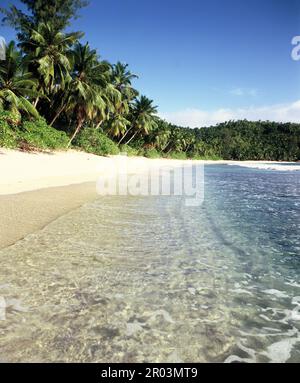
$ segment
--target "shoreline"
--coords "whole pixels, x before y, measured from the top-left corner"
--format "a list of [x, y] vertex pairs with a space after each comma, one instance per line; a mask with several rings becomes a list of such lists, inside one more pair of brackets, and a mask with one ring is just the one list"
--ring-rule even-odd
[[[8, 247], [23, 239], [28, 235], [40, 230], [59, 217], [79, 207], [100, 197], [97, 193], [96, 188], [97, 179], [101, 176], [110, 176], [116, 173], [116, 164], [124, 161], [124, 157], [117, 156], [111, 157], [102, 157], [72, 150], [65, 152], [39, 153], [26, 153], [19, 151], [0, 148], [0, 250]], [[153, 167], [164, 166], [180, 166], [183, 161], [161, 159], [153, 160], [141, 157], [127, 157], [127, 174], [141, 174]]]
[[235, 165], [260, 169], [281, 170], [291, 170], [283, 164], [294, 164], [294, 169], [300, 167], [300, 163], [294, 163], [270, 161], [253, 161], [205, 160], [177, 160], [161, 158], [157, 159], [151, 159], [143, 157], [129, 157], [119, 156], [103, 157], [79, 151], [71, 150], [63, 152], [32, 152], [28, 153], [15, 150], [0, 148], [0, 196], [9, 195], [53, 187], [58, 187], [92, 182], [96, 183], [97, 179], [101, 176], [111, 176], [112, 172], [116, 172], [116, 167], [123, 163], [126, 157], [126, 172], [129, 174], [139, 174], [144, 173], [152, 168], [163, 167], [171, 167], [182, 166], [183, 163], [188, 164], [202, 164], [206, 165], [215, 164], [220, 164]]
[[[41, 229], [54, 220], [70, 211], [96, 199], [100, 198], [96, 190], [96, 183], [99, 176], [107, 177], [116, 174], [117, 167], [124, 162], [124, 156], [102, 157], [72, 150], [65, 152], [39, 153], [26, 153], [14, 150], [0, 148], [0, 249], [10, 246], [28, 235]], [[153, 168], [174, 167], [180, 166], [184, 163], [195, 164], [223, 164], [259, 168], [264, 164], [266, 169], [280, 170], [278, 163], [263, 161], [247, 161], [242, 163], [238, 161], [223, 161], [152, 159], [141, 157], [126, 157], [126, 173], [131, 174], [144, 174]]]
[[[117, 156], [103, 157], [83, 152], [72, 150], [61, 152], [55, 152], [44, 153], [36, 152], [30, 153], [7, 149], [0, 148], [0, 195], [9, 195], [41, 189], [79, 184], [90, 182], [96, 183], [100, 176], [104, 176], [109, 177], [116, 172], [116, 166], [122, 166], [126, 158], [126, 172], [129, 174], [143, 174], [153, 168], [168, 166], [171, 167], [182, 166], [183, 160], [159, 159], [150, 159], [143, 157], [135, 157]], [[203, 163], [203, 161], [186, 160], [185, 163]]]

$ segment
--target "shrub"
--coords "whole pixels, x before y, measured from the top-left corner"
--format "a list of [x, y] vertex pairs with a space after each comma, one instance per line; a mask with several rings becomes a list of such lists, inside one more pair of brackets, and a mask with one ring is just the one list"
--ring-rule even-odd
[[171, 159], [182, 160], [186, 160], [187, 158], [187, 156], [185, 152], [171, 152], [168, 157]]
[[17, 139], [18, 133], [17, 135], [16, 125], [17, 125], [19, 121], [19, 117], [12, 113], [7, 111], [1, 111], [0, 114], [0, 146], [8, 148], [16, 148], [17, 146]]
[[78, 135], [74, 143], [86, 152], [104, 156], [113, 155], [119, 154], [118, 146], [101, 131], [94, 129], [96, 128], [88, 127], [82, 130]]
[[6, 121], [11, 127], [15, 128], [20, 125], [21, 125], [21, 116], [19, 112], [14, 112], [5, 110], [1, 110], [0, 113], [0, 123], [4, 121]]
[[132, 146], [126, 145], [121, 145], [120, 148], [120, 152], [125, 153], [130, 157], [131, 156], [136, 156], [140, 155], [140, 154], [139, 150], [131, 147]]
[[30, 121], [25, 121], [22, 126], [19, 136], [20, 145], [30, 148], [45, 149], [61, 149], [66, 148], [69, 140], [65, 132], [59, 131], [47, 125], [46, 121], [42, 117], [41, 119]]
[[162, 156], [155, 148], [151, 148], [149, 149], [145, 149], [144, 152], [144, 156], [148, 158], [152, 158], [153, 159], [162, 157]]
[[16, 132], [12, 129], [6, 121], [0, 121], [0, 147], [12, 148], [16, 148], [17, 146], [17, 136]]

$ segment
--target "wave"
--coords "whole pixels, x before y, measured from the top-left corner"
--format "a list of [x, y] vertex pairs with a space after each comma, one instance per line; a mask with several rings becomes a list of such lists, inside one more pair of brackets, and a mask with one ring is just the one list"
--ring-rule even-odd
[[233, 166], [238, 166], [257, 169], [263, 170], [284, 171], [300, 171], [300, 164], [293, 163], [289, 162], [279, 163], [273, 163], [249, 162], [243, 162], [240, 161], [236, 162], [232, 162], [227, 164]]

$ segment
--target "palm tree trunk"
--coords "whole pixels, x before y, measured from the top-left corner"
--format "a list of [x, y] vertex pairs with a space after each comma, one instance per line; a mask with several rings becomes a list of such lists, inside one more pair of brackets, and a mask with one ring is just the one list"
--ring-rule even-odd
[[171, 142], [170, 140], [163, 148], [162, 151], [165, 151], [168, 147]]
[[137, 130], [134, 135], [126, 142], [126, 145], [129, 145], [131, 141], [135, 138], [138, 132]]
[[39, 101], [39, 97], [37, 97], [33, 104], [35, 108], [36, 108]]
[[96, 126], [95, 129], [98, 130], [101, 126], [104, 121], [105, 120], [101, 120]]
[[51, 120], [50, 126], [53, 126], [54, 123], [61, 114], [65, 108], [65, 106], [63, 106], [63, 107], [59, 109], [59, 110], [56, 114], [52, 121]]
[[130, 129], [129, 128], [123, 137], [122, 137], [118, 144], [119, 146], [127, 136], [129, 133], [133, 128], [133, 125]]
[[189, 144], [188, 146], [187, 144], [186, 150], [185, 148], [184, 153], [188, 153], [187, 152], [191, 146], [191, 144]]
[[68, 149], [71, 145], [73, 141], [79, 132], [83, 124], [83, 119], [79, 119], [77, 125], [76, 129], [69, 142], [67, 146]]

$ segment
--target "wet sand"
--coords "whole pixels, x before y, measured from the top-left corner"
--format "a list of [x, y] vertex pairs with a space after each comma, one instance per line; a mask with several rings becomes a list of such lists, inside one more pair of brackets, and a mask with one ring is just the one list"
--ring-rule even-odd
[[27, 235], [41, 229], [54, 220], [72, 210], [77, 208], [86, 203], [95, 200], [97, 197], [95, 181], [87, 183], [58, 187], [49, 188], [27, 192], [17, 194], [5, 195], [0, 195], [0, 249], [10, 246]]

